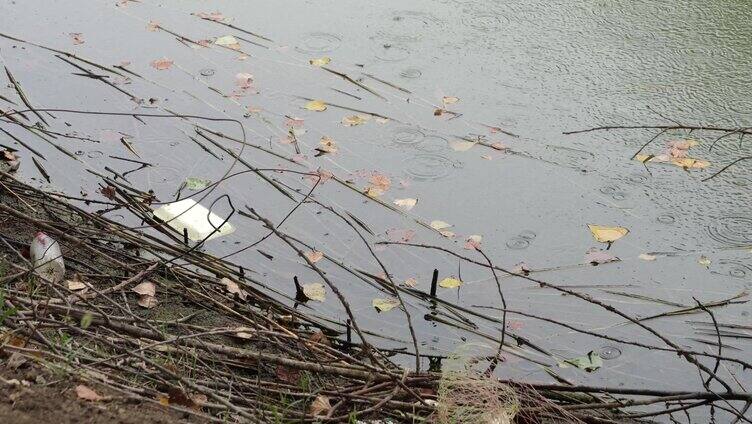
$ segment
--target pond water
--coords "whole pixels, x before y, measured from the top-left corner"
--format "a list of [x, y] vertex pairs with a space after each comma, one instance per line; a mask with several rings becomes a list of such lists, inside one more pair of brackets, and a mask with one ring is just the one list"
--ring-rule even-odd
[[[179, 196], [191, 196], [224, 217], [247, 206], [278, 224], [314, 186], [311, 172], [340, 177], [316, 185], [309, 201], [285, 220], [280, 230], [347, 266], [341, 267], [326, 259], [317, 263], [340, 289], [373, 344], [414, 352], [403, 310], [377, 313], [372, 299], [392, 297], [370, 277], [384, 272], [354, 230], [325, 207], [350, 215], [396, 283], [415, 278], [415, 290], [428, 293], [433, 270], [464, 281], [459, 289], [438, 288], [439, 306], [404, 291], [421, 354], [445, 357], [465, 342], [479, 341], [493, 347], [500, 334], [500, 297], [489, 268], [464, 262], [438, 249], [375, 244], [380, 241], [401, 241], [442, 247], [484, 264], [484, 257], [464, 244], [469, 235], [480, 235], [482, 249], [496, 265], [510, 269], [522, 261], [532, 270], [531, 277], [577, 290], [636, 317], [645, 317], [701, 302], [723, 301], [752, 286], [752, 168], [742, 162], [710, 180], [702, 181], [736, 159], [752, 154], [749, 139], [715, 132], [667, 130], [642, 151], [660, 157], [670, 140], [697, 140], [688, 155], [710, 162], [704, 170], [630, 159], [659, 130], [635, 129], [563, 134], [569, 131], [612, 125], [691, 125], [735, 128], [751, 126], [752, 9], [741, 1], [419, 1], [403, 2], [285, 1], [263, 2], [171, 1], [94, 1], [83, 6], [27, 0], [3, 1], [0, 32], [27, 42], [0, 37], [0, 58], [35, 107], [126, 113], [194, 115], [241, 121], [248, 146], [210, 133], [196, 134], [195, 123], [240, 141], [244, 137], [237, 122], [210, 120], [39, 112], [53, 131], [75, 137], [41, 138], [24, 128], [1, 121], [0, 144], [18, 149], [22, 158], [21, 176], [67, 194], [105, 200], [96, 190], [101, 179], [86, 169], [108, 176], [123, 174], [131, 186], [153, 191], [162, 203], [174, 200], [182, 182], [192, 177], [217, 181], [232, 175], [208, 193], [183, 189]], [[552, 382], [544, 364], [572, 383], [668, 389], [703, 388], [695, 367], [671, 354], [582, 334], [532, 317], [509, 313], [506, 328], [542, 351], [526, 346], [507, 360], [496, 372], [503, 377]], [[323, 279], [275, 236], [247, 249], [267, 233], [263, 226], [236, 213], [230, 218], [237, 231], [207, 243], [206, 250], [245, 266], [252, 278], [292, 305], [294, 275], [307, 284]], [[499, 272], [508, 308], [629, 341], [665, 347], [656, 336], [595, 305]], [[707, 313], [651, 319], [645, 323], [687, 350], [717, 352]], [[622, 260], [594, 266], [584, 263], [587, 250], [607, 246], [594, 240], [586, 224], [626, 227], [630, 231], [607, 251]], [[300, 306], [340, 328], [348, 315], [330, 290], [324, 302]], [[713, 310], [719, 323], [752, 325], [745, 297]], [[581, 356], [598, 351], [605, 365], [594, 373], [557, 366], [557, 360]], [[744, 358], [750, 337], [724, 339], [725, 355]], [[44, 181], [30, 159], [33, 154], [7, 134], [38, 150], [52, 182]], [[752, 377], [731, 363], [718, 375], [748, 385]], [[2, 107], [23, 108], [12, 85], [1, 87], [0, 94], [22, 106], [0, 100]], [[452, 237], [444, 237], [428, 225], [437, 220], [451, 224]], [[120, 210], [106, 215], [134, 226], [141, 221]], [[397, 212], [394, 199], [418, 199], [412, 210]], [[278, 182], [295, 200], [283, 195], [248, 167]], [[334, 140], [337, 151], [320, 153], [322, 136]], [[311, 98], [329, 104], [323, 112], [305, 108]], [[230, 35], [240, 45], [217, 45], [217, 38]], [[373, 198], [360, 193], [368, 188], [386, 190]], [[140, 165], [119, 158], [148, 162], [151, 166], [129, 173]], [[326, 57], [332, 60], [321, 68], [308, 62]], [[394, 360], [409, 366], [411, 356], [398, 354]], [[120, 76], [93, 66], [119, 67]], [[356, 125], [346, 119], [354, 115], [366, 119]], [[215, 12], [211, 21], [195, 14]], [[68, 157], [51, 142], [74, 154]]]

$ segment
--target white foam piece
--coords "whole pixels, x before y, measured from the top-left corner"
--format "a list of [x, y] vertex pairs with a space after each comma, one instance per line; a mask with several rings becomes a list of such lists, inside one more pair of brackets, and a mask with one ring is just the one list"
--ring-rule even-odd
[[[165, 205], [159, 208], [154, 211], [154, 216], [164, 221], [171, 227], [175, 229], [182, 234], [185, 228], [187, 230], [189, 240], [198, 241], [202, 240], [211, 234], [207, 240], [230, 234], [236, 230], [229, 222], [222, 225], [225, 219], [209, 211], [208, 209], [191, 199], [183, 199], [183, 200]], [[214, 232], [216, 227], [220, 227], [218, 231]]]

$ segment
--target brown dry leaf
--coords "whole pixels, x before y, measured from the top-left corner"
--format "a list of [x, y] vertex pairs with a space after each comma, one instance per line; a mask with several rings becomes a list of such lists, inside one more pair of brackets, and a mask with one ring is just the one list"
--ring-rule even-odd
[[462, 152], [466, 151], [475, 146], [478, 143], [474, 142], [461, 140], [448, 140], [448, 144], [451, 149], [455, 151]]
[[251, 87], [254, 78], [252, 74], [248, 73], [237, 73], [235, 77], [236, 85], [243, 89], [246, 89]]
[[444, 109], [438, 108], [436, 110], [435, 108], [433, 115], [436, 116], [442, 116], [444, 112]]
[[300, 379], [301, 375], [300, 369], [293, 368], [289, 368], [282, 365], [278, 365], [275, 373], [277, 378], [282, 381], [295, 385], [297, 385]]
[[329, 340], [325, 334], [320, 330], [317, 331], [317, 332], [313, 334], [309, 337], [308, 342], [316, 344], [316, 343], [321, 344], [328, 346], [332, 346]]
[[156, 292], [156, 287], [154, 283], [146, 281], [148, 282], [143, 282], [132, 288], [132, 291], [140, 295], [144, 295], [155, 296]]
[[321, 100], [312, 100], [308, 102], [307, 102], [305, 106], [304, 105], [305, 109], [312, 111], [321, 112], [326, 110], [327, 108], [327, 103]]
[[413, 277], [406, 279], [402, 284], [407, 287], [415, 287], [417, 284], [417, 279]]
[[84, 385], [78, 385], [75, 389], [77, 395], [79, 399], [81, 399], [96, 402], [96, 401], [105, 400], [106, 398], [98, 394], [90, 388]]
[[234, 281], [226, 277], [221, 278], [221, 282], [225, 287], [229, 294], [238, 295], [239, 298], [244, 301], [247, 299], [248, 293], [244, 290], [240, 288], [238, 284]]
[[406, 211], [410, 211], [417, 203], [419, 199], [411, 198], [405, 198], [403, 199], [395, 199], [393, 203], [397, 206]]
[[158, 301], [155, 296], [147, 295], [142, 295], [137, 302], [138, 305], [144, 308], [149, 309], [150, 309], [158, 305]]
[[166, 70], [170, 68], [173, 64], [174, 63], [172, 60], [166, 59], [159, 59], [151, 62], [151, 66], [158, 70]]
[[218, 22], [221, 22], [225, 20], [225, 18], [223, 14], [217, 11], [213, 12], [199, 12], [194, 14], [194, 15], [199, 17], [200, 18]]
[[233, 330], [234, 331], [233, 335], [238, 338], [241, 339], [250, 340], [248, 339], [253, 339], [254, 337], [255, 330], [251, 328], [247, 327], [238, 327]]
[[322, 58], [318, 58], [309, 60], [309, 63], [314, 66], [320, 67], [328, 64], [332, 61], [330, 57], [320, 57]]
[[328, 397], [323, 395], [318, 395], [311, 404], [309, 408], [309, 414], [316, 416], [327, 415], [332, 407], [330, 401]]
[[83, 289], [87, 287], [85, 283], [77, 279], [73, 279], [75, 280], [67, 280], [66, 282], [68, 290], [74, 291]]
[[71, 38], [74, 45], [79, 45], [84, 43], [83, 37], [83, 33], [68, 33]]
[[313, 250], [315, 251], [309, 251], [304, 253], [305, 257], [312, 263], [315, 263], [321, 260], [324, 256], [323, 252], [317, 251]]
[[349, 116], [346, 116], [346, 117], [342, 119], [342, 124], [346, 126], [355, 126], [360, 125], [364, 123], [368, 120], [368, 117], [361, 115], [353, 115]]
[[338, 150], [335, 141], [331, 138], [327, 136], [323, 136], [319, 142], [319, 146], [316, 150], [323, 153], [336, 153]]
[[222, 36], [217, 38], [214, 42], [214, 44], [232, 49], [233, 50], [239, 50], [241, 47], [239, 42], [234, 36], [230, 35], [225, 35], [227, 36]]
[[593, 236], [598, 242], [607, 243], [611, 243], [621, 238], [629, 233], [629, 229], [622, 227], [613, 227], [603, 226], [591, 224], [587, 224]]
[[445, 96], [442, 98], [442, 102], [445, 106], [450, 104], [454, 104], [458, 102], [459, 100], [459, 98], [452, 96]]

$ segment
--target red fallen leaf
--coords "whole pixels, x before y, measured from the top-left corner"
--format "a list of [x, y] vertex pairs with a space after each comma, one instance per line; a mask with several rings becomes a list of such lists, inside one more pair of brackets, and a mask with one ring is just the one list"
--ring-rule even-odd
[[516, 320], [507, 320], [506, 327], [510, 330], [518, 330], [524, 327], [524, 322]]
[[278, 379], [291, 384], [297, 385], [300, 379], [301, 374], [300, 370], [292, 368], [288, 368], [281, 365], [278, 365], [275, 373]]
[[391, 186], [391, 182], [390, 178], [384, 175], [378, 173], [374, 173], [368, 181], [375, 187], [384, 191], [388, 190]]
[[297, 128], [302, 127], [304, 123], [304, 119], [299, 118], [295, 117], [288, 117], [285, 123], [286, 126], [292, 128]]
[[224, 21], [226, 19], [223, 14], [217, 11], [213, 12], [202, 12], [194, 13], [194, 15], [200, 18], [213, 21], [220, 22]]
[[170, 68], [173, 64], [174, 63], [172, 60], [166, 59], [159, 59], [151, 62], [151, 66], [158, 70], [166, 70]]
[[619, 257], [616, 257], [605, 251], [601, 250], [597, 248], [590, 248], [585, 255], [585, 262], [593, 265], [597, 265], [605, 263], [620, 261]]
[[74, 45], [79, 45], [84, 43], [83, 36], [83, 34], [81, 33], [69, 33], [69, 35], [72, 39]]
[[389, 229], [386, 231], [386, 235], [389, 240], [395, 242], [399, 242], [406, 243], [412, 240], [416, 233], [413, 229]]
[[116, 191], [115, 187], [107, 185], [109, 186], [105, 187], [104, 187], [100, 189], [100, 193], [106, 198], [111, 200], [115, 200], [116, 196]]

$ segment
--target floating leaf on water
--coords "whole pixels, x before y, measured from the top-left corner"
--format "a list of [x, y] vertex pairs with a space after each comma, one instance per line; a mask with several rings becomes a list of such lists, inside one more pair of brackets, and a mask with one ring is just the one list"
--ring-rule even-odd
[[442, 103], [445, 105], [454, 104], [458, 102], [459, 100], [459, 98], [452, 96], [444, 96], [442, 99]]
[[452, 226], [452, 225], [446, 222], [439, 220], [433, 220], [435, 221], [431, 221], [430, 226], [434, 229], [439, 231], [442, 230], [453, 227]]
[[559, 365], [566, 368], [566, 365], [571, 365], [581, 369], [587, 372], [592, 372], [602, 367], [603, 363], [602, 359], [599, 354], [591, 350], [587, 355], [571, 359], [565, 359], [564, 362], [559, 364]]
[[412, 209], [417, 203], [418, 199], [412, 198], [406, 198], [402, 199], [395, 199], [393, 203], [402, 209], [406, 211], [408, 211]]
[[391, 179], [385, 175], [377, 173], [375, 173], [370, 177], [369, 182], [375, 187], [377, 187], [385, 191], [389, 189], [391, 185]]
[[452, 277], [448, 277], [443, 279], [439, 282], [439, 286], [440, 286], [444, 288], [455, 288], [459, 287], [463, 284], [462, 281], [456, 278]]
[[370, 197], [375, 198], [380, 196], [384, 194], [384, 190], [378, 187], [370, 186], [368, 186], [364, 191], [364, 193]]
[[491, 147], [496, 150], [504, 150], [508, 148], [507, 146], [500, 142], [495, 142], [491, 144]]
[[603, 226], [591, 224], [587, 224], [593, 236], [598, 242], [607, 243], [611, 243], [621, 238], [630, 232], [628, 229], [623, 227], [613, 227]]
[[375, 117], [375, 120], [377, 123], [384, 124], [388, 123], [390, 121], [389, 118], [381, 117]]
[[194, 177], [190, 177], [186, 179], [186, 188], [190, 190], [203, 190], [211, 184], [211, 180]]
[[217, 38], [214, 42], [217, 45], [229, 48], [235, 50], [239, 50], [240, 46], [239, 42], [234, 36], [230, 35], [225, 35], [227, 36], [222, 36]]
[[474, 142], [461, 140], [449, 140], [448, 143], [449, 146], [452, 150], [461, 152], [466, 151], [475, 146], [478, 143]]
[[372, 300], [372, 306], [378, 310], [376, 311], [383, 312], [387, 312], [396, 307], [400, 305], [400, 302], [396, 299], [387, 298], [387, 299], [380, 298], [376, 298]]
[[346, 117], [342, 119], [342, 124], [346, 126], [355, 126], [360, 125], [364, 123], [368, 120], [368, 118], [362, 115], [353, 115], [349, 116], [346, 116]]
[[436, 116], [442, 116], [444, 112], [444, 109], [438, 108], [436, 110], [435, 108], [433, 115]]
[[673, 157], [667, 154], [657, 155], [649, 155], [637, 154], [634, 159], [644, 163], [666, 163], [681, 167], [688, 170], [691, 169], [704, 169], [710, 166], [710, 162], [700, 159], [688, 157], [683, 157], [679, 158]]
[[312, 100], [308, 102], [307, 102], [305, 106], [304, 106], [306, 110], [321, 112], [326, 110], [327, 109], [327, 105], [324, 101], [320, 100]]
[[698, 259], [698, 263], [701, 265], [707, 267], [705, 268], [709, 268], [711, 264], [711, 260], [707, 257], [703, 255]]
[[480, 249], [482, 239], [482, 235], [470, 235], [466, 240], [466, 242], [464, 246], [465, 249], [472, 250], [476, 250]]
[[212, 21], [221, 22], [225, 20], [225, 18], [223, 14], [217, 11], [213, 12], [198, 12], [193, 15], [195, 15], [203, 19], [211, 20]]
[[84, 43], [83, 37], [83, 33], [68, 33], [71, 38], [74, 45], [79, 45]]
[[172, 60], [166, 59], [159, 59], [151, 62], [151, 66], [158, 70], [166, 70], [170, 68], [173, 64], [174, 63]]
[[585, 262], [594, 265], [602, 264], [612, 262], [620, 261], [619, 257], [616, 257], [608, 252], [597, 248], [591, 248], [586, 252], [585, 257]]
[[315, 263], [321, 260], [324, 256], [323, 252], [317, 251], [313, 250], [315, 251], [309, 251], [304, 253], [304, 255], [311, 263]]
[[528, 276], [531, 270], [525, 262], [520, 262], [513, 267], [511, 271], [513, 273]]
[[321, 302], [325, 302], [325, 289], [322, 283], [311, 283], [302, 285], [302, 289], [305, 296], [310, 300]]
[[443, 236], [447, 238], [451, 238], [455, 237], [456, 234], [454, 232], [447, 230], [439, 230], [439, 233]]
[[337, 153], [338, 149], [334, 140], [327, 136], [323, 136], [319, 142], [319, 146], [316, 150], [322, 153], [320, 154], [327, 153]]
[[235, 77], [235, 79], [236, 85], [243, 89], [246, 89], [251, 87], [254, 78], [252, 74], [248, 73], [237, 73]]
[[645, 253], [638, 255], [639, 260], [640, 259], [646, 261], [655, 261], [657, 257], [656, 256]]
[[310, 59], [309, 62], [310, 64], [318, 67], [326, 65], [330, 63], [332, 58], [328, 57], [320, 57], [322, 58]]
[[402, 284], [407, 287], [415, 287], [417, 284], [417, 279], [412, 277], [407, 279], [402, 283]]
[[413, 239], [415, 235], [415, 231], [411, 229], [399, 229], [393, 228], [387, 230], [386, 233], [387, 238], [391, 241], [396, 242], [408, 243]]
[[159, 29], [159, 22], [153, 21], [149, 21], [147, 25], [147, 30], [153, 32], [158, 31]]

